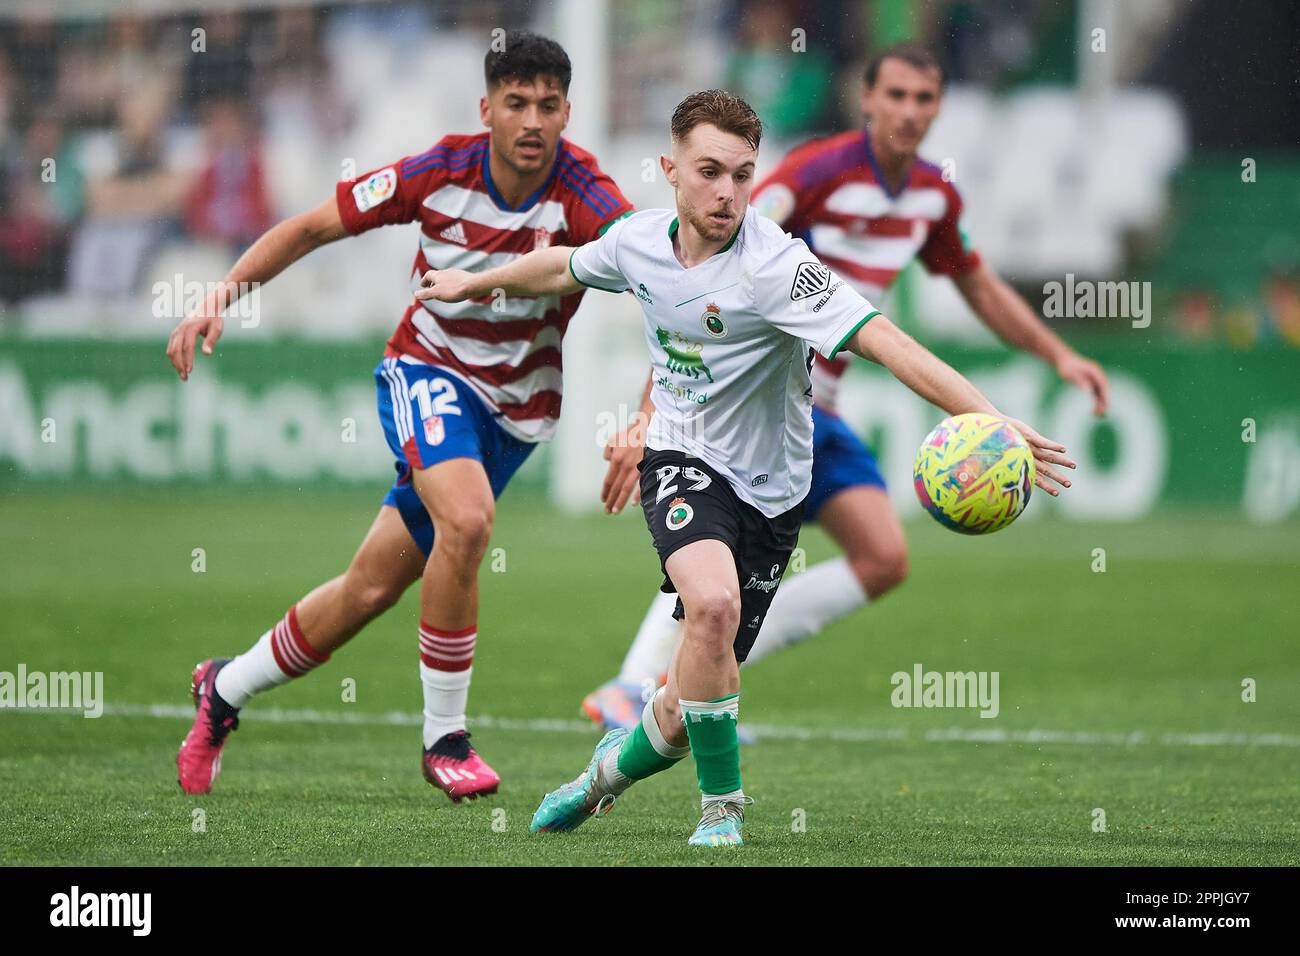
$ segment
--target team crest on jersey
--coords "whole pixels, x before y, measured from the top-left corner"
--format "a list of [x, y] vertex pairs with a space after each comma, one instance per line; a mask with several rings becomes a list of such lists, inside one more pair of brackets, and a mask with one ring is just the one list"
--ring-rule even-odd
[[713, 303], [709, 303], [701, 317], [704, 328], [707, 334], [714, 338], [724, 338], [727, 333], [727, 328], [721, 316], [719, 307]]
[[386, 201], [394, 195], [397, 182], [397, 176], [394, 167], [388, 167], [372, 174], [365, 180], [354, 185], [352, 191], [358, 212], [365, 212]]
[[432, 446], [438, 446], [445, 440], [445, 427], [442, 415], [432, 415], [424, 420], [424, 430], [427, 443]]
[[791, 301], [797, 301], [824, 292], [829, 288], [831, 276], [830, 270], [820, 262], [812, 261], [801, 263], [796, 270], [790, 294]]
[[665, 522], [668, 530], [673, 531], [679, 530], [687, 525], [693, 519], [694, 511], [684, 498], [678, 497], [670, 502]]
[[544, 227], [539, 227], [534, 230], [534, 250], [538, 250], [548, 248], [551, 244], [552, 233]]

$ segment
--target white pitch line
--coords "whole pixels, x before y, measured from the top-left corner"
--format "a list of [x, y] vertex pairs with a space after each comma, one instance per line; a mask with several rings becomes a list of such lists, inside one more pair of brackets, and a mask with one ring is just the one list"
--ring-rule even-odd
[[[1032, 729], [1024, 730], [934, 728], [914, 736], [904, 729], [840, 728], [817, 729], [808, 727], [746, 724], [746, 728], [758, 739], [790, 741], [824, 740], [854, 743], [893, 741], [955, 742], [997, 744], [1056, 744], [1090, 746], [1128, 746], [1155, 745], [1181, 747], [1218, 746], [1240, 747], [1253, 746], [1300, 748], [1300, 736], [1277, 733], [1203, 732], [1195, 733], [1103, 732]], [[422, 715], [394, 710], [386, 713], [269, 708], [251, 710], [248, 715], [256, 722], [366, 726], [422, 726]], [[595, 727], [587, 720], [508, 718], [483, 715], [469, 719], [473, 727], [529, 732], [594, 734]], [[104, 716], [193, 720], [193, 706], [170, 704], [105, 704]], [[61, 709], [4, 709], [0, 711], [80, 716], [81, 711]]]

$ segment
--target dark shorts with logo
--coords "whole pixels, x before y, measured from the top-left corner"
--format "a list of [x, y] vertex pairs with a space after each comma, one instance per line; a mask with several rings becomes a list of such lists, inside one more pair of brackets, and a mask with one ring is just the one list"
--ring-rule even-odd
[[[661, 451], [647, 448], [639, 466], [642, 508], [664, 571], [663, 592], [677, 592], [665, 566], [670, 555], [688, 543], [711, 538], [723, 542], [733, 553], [740, 589], [741, 604], [740, 623], [733, 647], [737, 661], [744, 661], [753, 645], [797, 542], [803, 514], [803, 503], [772, 519], [737, 496], [728, 481], [699, 459], [674, 450]], [[680, 598], [673, 615], [680, 620], [686, 615]]]

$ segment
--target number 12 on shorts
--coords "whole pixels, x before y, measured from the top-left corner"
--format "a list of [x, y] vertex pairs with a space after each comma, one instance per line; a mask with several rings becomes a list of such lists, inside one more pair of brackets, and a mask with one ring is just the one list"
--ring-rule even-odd
[[429, 380], [419, 379], [409, 387], [409, 391], [416, 401], [423, 424], [426, 441], [433, 446], [440, 445], [445, 438], [444, 415], [461, 415], [462, 411], [457, 405], [457, 391], [452, 382], [445, 378], [434, 378]]

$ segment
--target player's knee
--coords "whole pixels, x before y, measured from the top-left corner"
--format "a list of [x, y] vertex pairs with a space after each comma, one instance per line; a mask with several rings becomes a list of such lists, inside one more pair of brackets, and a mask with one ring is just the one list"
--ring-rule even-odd
[[739, 623], [740, 613], [740, 601], [738, 595], [726, 589], [719, 590], [694, 596], [687, 610], [688, 631], [694, 640], [701, 642], [704, 650], [718, 656], [723, 656], [731, 651]]
[[901, 547], [885, 553], [851, 559], [852, 568], [864, 590], [871, 598], [875, 599], [896, 588], [903, 583], [909, 572], [909, 562], [906, 549]]
[[494, 508], [491, 502], [481, 504], [469, 503], [458, 505], [435, 518], [435, 537], [441, 539], [442, 548], [452, 559], [477, 566], [486, 552], [492, 531], [494, 516]]

